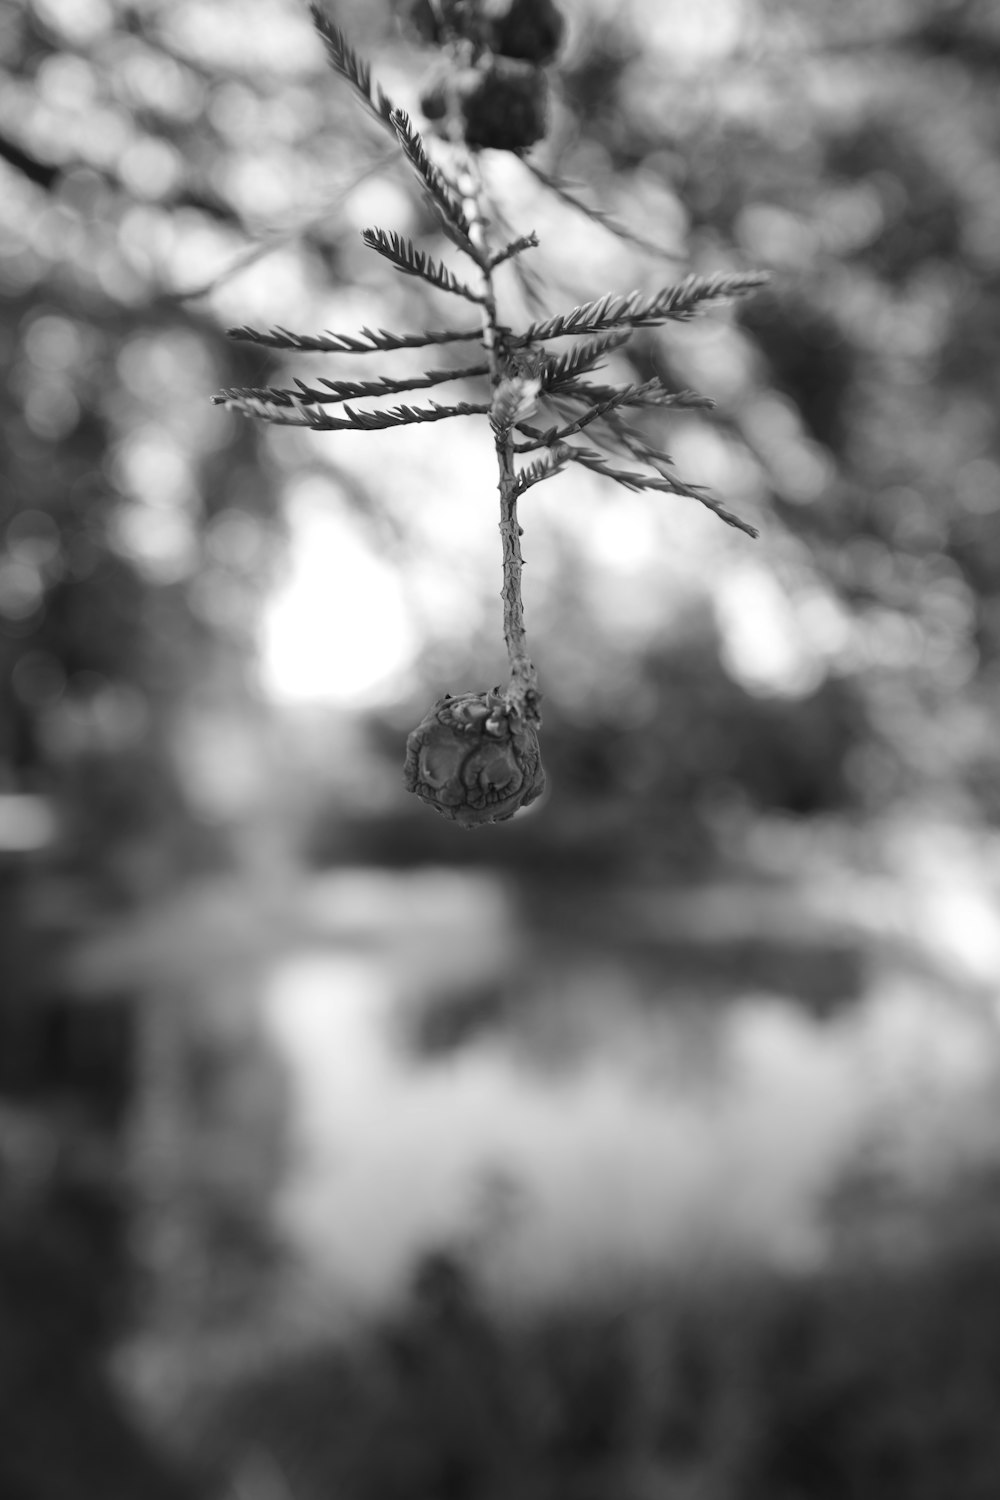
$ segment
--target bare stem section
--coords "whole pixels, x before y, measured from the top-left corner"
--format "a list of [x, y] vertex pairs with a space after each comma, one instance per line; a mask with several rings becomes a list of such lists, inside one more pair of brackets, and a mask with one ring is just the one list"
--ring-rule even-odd
[[493, 400], [492, 427], [497, 458], [503, 581], [501, 593], [504, 635], [510, 666], [510, 678], [504, 697], [510, 713], [531, 722], [540, 723], [538, 674], [527, 653], [522, 594], [523, 557], [520, 542], [522, 532], [517, 515], [519, 485], [514, 463], [513, 413], [505, 415], [499, 398], [507, 380], [507, 355], [499, 325], [493, 278], [493, 263], [487, 238], [483, 186], [478, 163], [472, 151], [463, 151], [461, 178], [464, 211], [470, 226], [470, 238], [479, 253], [481, 274], [482, 342], [488, 358]]
[[503, 583], [502, 591], [504, 635], [510, 664], [511, 677], [506, 697], [513, 711], [535, 721], [539, 720], [538, 707], [540, 697], [536, 671], [527, 653], [527, 648], [521, 587], [523, 560], [520, 543], [521, 529], [517, 517], [518, 480], [513, 467], [511, 438], [497, 434], [496, 441], [500, 475], [499, 483], [501, 516], [500, 529], [502, 549]]

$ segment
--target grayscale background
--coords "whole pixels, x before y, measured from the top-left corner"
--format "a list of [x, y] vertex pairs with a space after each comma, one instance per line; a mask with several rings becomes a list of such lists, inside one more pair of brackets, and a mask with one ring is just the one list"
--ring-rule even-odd
[[[0, 0], [0, 1500], [994, 1500], [1000, 1489], [1000, 32], [995, 6], [970, 0], [568, 0], [548, 137], [532, 156], [664, 253], [641, 250], [559, 201], [510, 153], [483, 154], [499, 232], [538, 231], [529, 284], [498, 282], [512, 323], [634, 287], [650, 292], [688, 273], [768, 269], [771, 285], [751, 300], [638, 336], [609, 371], [703, 390], [717, 409], [667, 415], [663, 436], [682, 478], [704, 485], [762, 532], [753, 542], [687, 498], [624, 491], [579, 469], [523, 497], [526, 622], [544, 693], [545, 798], [507, 825], [465, 833], [403, 790], [405, 735], [441, 692], [487, 688], [504, 677], [494, 455], [483, 419], [373, 434], [270, 429], [211, 404], [218, 388], [418, 371], [422, 352], [347, 358], [273, 353], [225, 338], [232, 324], [302, 330], [441, 327], [462, 310], [367, 252], [359, 231], [376, 223], [453, 260], [404, 165], [328, 65], [296, 0]], [[393, 98], [413, 113], [435, 54], [408, 39], [386, 0], [329, 7]]]

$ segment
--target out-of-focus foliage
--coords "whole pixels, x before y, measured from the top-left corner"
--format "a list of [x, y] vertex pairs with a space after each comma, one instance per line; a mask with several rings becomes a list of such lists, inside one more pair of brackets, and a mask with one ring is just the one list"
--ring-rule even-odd
[[[283, 1164], [260, 1149], [252, 1116], [266, 1087], [221, 1084], [244, 1014], [273, 908], [194, 896], [129, 985], [160, 964], [159, 1030], [114, 992], [88, 1010], [48, 988], [67, 911], [80, 923], [80, 888], [134, 898], [225, 854], [218, 808], [250, 822], [273, 788], [246, 756], [274, 766], [251, 670], [259, 607], [283, 544], [282, 499], [297, 482], [315, 483], [394, 561], [426, 630], [412, 697], [359, 728], [294, 722], [277, 739], [299, 844], [318, 861], [509, 859], [540, 872], [520, 893], [576, 959], [542, 978], [567, 995], [614, 941], [635, 963], [644, 894], [650, 1008], [674, 998], [679, 975], [700, 1016], [747, 986], [832, 1009], [860, 1001], [874, 965], [898, 960], [900, 972], [983, 1010], [997, 998], [988, 902], [989, 832], [970, 836], [981, 864], [932, 835], [885, 873], [854, 847], [826, 898], [833, 934], [786, 937], [810, 903], [790, 904], [779, 938], [754, 930], [756, 908], [664, 943], [660, 880], [719, 871], [720, 853], [769, 851], [748, 878], [782, 899], [895, 803], [986, 824], [1000, 816], [996, 739], [1000, 630], [1000, 209], [1000, 29], [988, 0], [629, 0], [573, 3], [545, 164], [585, 183], [585, 196], [702, 271], [765, 265], [773, 285], [732, 320], [641, 341], [634, 372], [712, 391], [718, 410], [678, 416], [667, 435], [682, 477], [707, 483], [763, 529], [756, 545], [681, 504], [558, 481], [524, 500], [528, 624], [545, 683], [546, 800], [483, 846], [418, 809], [402, 819], [402, 732], [437, 694], [495, 682], [499, 572], [479, 571], [476, 536], [494, 548], [492, 477], [476, 465], [474, 435], [435, 452], [431, 478], [379, 436], [365, 465], [333, 436], [265, 434], [208, 404], [213, 389], [285, 380], [286, 362], [225, 340], [227, 323], [434, 326], [441, 307], [365, 253], [358, 231], [384, 215], [439, 255], [435, 224], [329, 75], [303, 10], [291, 0], [0, 1], [0, 826], [35, 791], [56, 800], [63, 836], [47, 868], [0, 849], [0, 1474], [12, 1494], [185, 1494], [102, 1376], [127, 1304], [138, 1234], [155, 1294], [151, 1408], [183, 1411], [176, 1447], [252, 1493], [282, 1492], [265, 1456], [284, 1464], [295, 1495], [536, 1492], [674, 1493], [968, 1500], [998, 1494], [995, 1167], [930, 1203], [945, 1253], [922, 1258], [861, 1162], [833, 1205], [846, 1244], [830, 1274], [673, 1288], [513, 1321], [498, 1317], [460, 1260], [430, 1259], [404, 1304], [343, 1353], [254, 1347], [275, 1248], [254, 1219]], [[573, 214], [512, 161], [486, 163], [513, 229], [540, 231], [534, 279], [507, 292], [546, 310], [663, 277], [663, 266]], [[414, 107], [431, 57], [403, 39], [389, 4], [344, 2], [332, 9], [402, 105]], [[176, 1002], [196, 968], [223, 1015], [218, 1043], [185, 1062]], [[936, 879], [941, 919], [914, 958], [882, 909], [910, 862], [916, 926]], [[422, 950], [452, 950], [464, 985], [475, 988], [480, 934], [431, 930]], [[340, 928], [348, 983], [366, 939], [363, 899]], [[250, 956], [234, 982], [215, 973], [243, 927]], [[70, 894], [51, 879], [58, 858], [83, 878]], [[514, 983], [477, 997], [491, 1022]], [[183, 1174], [196, 1178], [196, 1206], [177, 1216]], [[132, 1108], [142, 1117], [127, 1149], [119, 1132]], [[931, 963], [951, 920], [947, 963]], [[590, 890], [550, 877], [586, 872]]]
[[175, 296], [241, 230], [243, 210], [229, 181], [238, 164], [225, 153], [224, 101], [253, 97], [194, 51], [183, 56], [184, 16], [174, 10], [172, 40], [155, 14], [95, 3], [76, 6], [6, 4], [0, 12], [4, 41], [0, 74], [0, 331], [6, 376], [0, 422], [4, 478], [0, 520], [0, 791], [54, 794], [61, 810], [65, 846], [116, 895], [134, 897], [155, 888], [174, 872], [219, 857], [181, 774], [183, 711], [198, 703], [224, 718], [255, 715], [244, 678], [251, 661], [261, 596], [280, 526], [273, 481], [252, 429], [220, 422], [206, 400], [213, 383], [246, 374], [245, 355], [226, 342], [215, 320]]
[[[775, 2], [764, 6], [712, 6], [721, 35], [715, 58], [687, 58], [671, 45], [670, 21], [635, 5], [626, 40], [610, 50], [601, 34], [568, 60], [566, 85], [579, 127], [561, 153], [565, 171], [586, 169], [596, 197], [654, 218], [663, 198], [683, 220], [694, 261], [729, 246], [773, 270], [773, 288], [741, 309], [741, 330], [707, 355], [730, 385], [724, 420], [740, 450], [740, 488], [757, 489], [767, 530], [763, 558], [800, 607], [798, 630], [814, 637], [827, 672], [856, 684], [871, 724], [851, 765], [854, 784], [876, 802], [894, 790], [968, 791], [990, 816], [995, 810], [993, 739], [998, 647], [995, 599], [999, 574], [1000, 440], [996, 413], [998, 225], [997, 14], [979, 3], [812, 7]], [[656, 27], [652, 48], [642, 24]]]
[[598, 1490], [636, 1498], [651, 1492], [817, 1497], [971, 1497], [990, 1494], [1000, 1463], [1000, 1444], [989, 1416], [996, 1390], [990, 1372], [999, 1348], [997, 1268], [991, 1255], [967, 1246], [907, 1267], [851, 1267], [793, 1286], [765, 1275], [686, 1277], [672, 1285], [573, 1299], [529, 1316], [504, 1316], [483, 1297], [459, 1255], [432, 1251], [415, 1270], [411, 1295], [395, 1314], [349, 1350], [314, 1350], [254, 1377], [202, 1422], [201, 1444], [212, 1474], [229, 1470], [248, 1432], [302, 1500], [315, 1500], [341, 1487], [366, 1500], [401, 1500], [415, 1491], [486, 1496], [502, 1491], [569, 1497]]
[[[1000, 437], [996, 415], [998, 223], [997, 13], [988, 4], [808, 7], [776, 4], [708, 7], [731, 21], [714, 57], [687, 58], [671, 44], [670, 21], [635, 5], [625, 39], [610, 49], [601, 31], [568, 59], [565, 83], [577, 126], [560, 155], [564, 171], [586, 176], [596, 198], [646, 222], [680, 215], [694, 262], [730, 247], [773, 270], [772, 289], [741, 308], [739, 330], [706, 351], [693, 340], [683, 354], [728, 387], [722, 423], [737, 446], [737, 490], [757, 494], [767, 534], [753, 563], [771, 571], [795, 606], [783, 624], [813, 650], [827, 679], [852, 684], [868, 721], [845, 768], [862, 805], [872, 809], [894, 792], [969, 793], [992, 816], [997, 644], [995, 597], [999, 580]], [[745, 631], [751, 653], [758, 600], [750, 589], [728, 633]], [[686, 718], [683, 695], [671, 703]]]

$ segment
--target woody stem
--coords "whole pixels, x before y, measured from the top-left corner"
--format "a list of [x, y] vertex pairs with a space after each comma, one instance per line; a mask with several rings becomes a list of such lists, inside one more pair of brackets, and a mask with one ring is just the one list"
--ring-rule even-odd
[[[522, 594], [522, 572], [524, 564], [520, 543], [521, 531], [517, 516], [518, 491], [511, 426], [494, 422], [493, 433], [498, 465], [503, 582], [501, 593], [505, 642], [510, 665], [510, 679], [504, 695], [509, 712], [537, 723], [540, 695], [536, 670], [527, 653]], [[483, 205], [483, 186], [475, 153], [465, 151], [462, 176], [464, 205], [471, 227], [471, 238], [480, 256], [483, 331], [482, 340], [489, 361], [491, 384], [494, 395], [504, 377], [504, 361]]]

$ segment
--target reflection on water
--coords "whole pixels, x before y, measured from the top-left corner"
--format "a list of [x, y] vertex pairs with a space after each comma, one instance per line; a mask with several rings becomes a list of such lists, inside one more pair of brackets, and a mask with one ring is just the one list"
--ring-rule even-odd
[[[527, 1472], [568, 1461], [558, 1431], [579, 1459], [609, 1411], [624, 1464], [634, 1441], [650, 1461], [666, 1442], [672, 1483], [694, 1450], [702, 1467], [749, 1462], [730, 1418], [767, 1428], [784, 1463], [783, 1421], [797, 1422], [802, 1392], [785, 1380], [813, 1339], [816, 1401], [810, 1431], [823, 1433], [842, 1378], [857, 1395], [858, 1431], [885, 1426], [938, 1390], [919, 1352], [945, 1347], [973, 1420], [994, 1368], [985, 1354], [966, 1361], [965, 1317], [994, 1336], [996, 1233], [947, 1237], [996, 1201], [998, 1062], [989, 885], [970, 881], [977, 961], [936, 932], [957, 933], [962, 882], [917, 882], [909, 927], [901, 884], [893, 911], [879, 915], [853, 876], [846, 890], [718, 883], [705, 891], [533, 888], [494, 874], [422, 869], [404, 874], [364, 869], [264, 882], [211, 880], [134, 924], [87, 941], [74, 955], [75, 986], [46, 1042], [69, 1081], [105, 1076], [101, 1035], [128, 1046], [122, 1118], [98, 1121], [107, 1160], [83, 1160], [79, 1120], [67, 1117], [65, 1168], [105, 1174], [115, 1210], [116, 1286], [138, 1291], [126, 1336], [108, 1330], [119, 1387], [176, 1452], [239, 1477], [240, 1494], [268, 1488], [275, 1458], [302, 1477], [276, 1494], [410, 1495], [415, 1463], [500, 1462], [501, 1450], [520, 1453]], [[455, 1388], [485, 1390], [506, 1389], [512, 1435], [496, 1428], [489, 1395], [475, 1440], [455, 1418]], [[6, 1159], [17, 1192], [52, 1204], [33, 1149], [5, 1127]], [[871, 1371], [892, 1372], [894, 1395], [873, 1409], [865, 1396]], [[874, 1274], [891, 1310], [872, 1318], [864, 1278]], [[966, 1294], [968, 1244], [974, 1244], [983, 1292]], [[996, 1403], [969, 1438], [979, 1462]], [[933, 1270], [928, 1227], [948, 1253]], [[978, 1169], [971, 1193], [951, 1190]]]
[[[485, 982], [502, 986], [511, 943], [488, 926], [502, 917], [494, 903], [473, 928], [483, 939], [478, 975], [469, 976], [469, 955], [442, 943], [401, 960], [386, 944], [350, 953], [317, 950], [277, 962], [264, 989], [267, 1028], [279, 1048], [290, 1086], [291, 1152], [279, 1213], [283, 1228], [314, 1268], [365, 1300], [391, 1292], [418, 1253], [439, 1242], [486, 1240], [493, 1275], [521, 1292], [560, 1289], [595, 1272], [662, 1268], [694, 1256], [726, 1262], [742, 1254], [786, 1264], [812, 1263], [824, 1250], [824, 1206], [835, 1176], [878, 1133], [892, 1132], [898, 1168], [926, 1173], [933, 1155], [954, 1148], [996, 1076], [996, 1058], [983, 1016], [907, 984], [886, 985], [829, 1021], [815, 1018], [784, 997], [740, 992], [710, 1015], [689, 1006], [672, 1007], [669, 974], [663, 974], [660, 1010], [649, 1011], [626, 954], [606, 960], [595, 979], [565, 958], [563, 991], [535, 979], [531, 962], [515, 965], [517, 993], [505, 1000], [503, 1029], [483, 1028], [443, 1055], [420, 1058], [403, 1041], [418, 1014], [442, 989], [477, 978], [467, 1002], [474, 1007]], [[550, 1026], [586, 1031], [590, 1043], [570, 1068], [545, 1068], [526, 1058], [518, 1033], [536, 1034], [545, 1008]], [[469, 919], [479, 893], [459, 879], [444, 909]], [[491, 1222], [489, 1183], [511, 1184], [511, 1198], [498, 1226]], [[402, 907], [420, 895], [422, 876], [411, 876], [395, 894]], [[394, 907], [390, 878], [381, 910]]]
[[[995, 1013], [984, 997], [900, 957], [899, 930], [884, 953], [871, 944], [871, 911], [859, 936], [863, 961], [840, 962], [852, 939], [828, 929], [786, 890], [768, 905], [758, 890], [704, 893], [713, 920], [699, 937], [696, 897], [653, 891], [622, 901], [593, 890], [576, 895], [572, 925], [492, 873], [346, 871], [263, 894], [231, 887], [196, 892], [148, 929], [82, 955], [80, 974], [145, 986], [145, 1066], [133, 1136], [147, 1207], [139, 1240], [178, 1317], [178, 1284], [187, 1288], [192, 1323], [256, 1285], [252, 1273], [265, 1249], [290, 1255], [309, 1279], [352, 1308], [377, 1304], [395, 1291], [418, 1252], [446, 1242], [474, 1248], [499, 1286], [525, 1296], [604, 1274], [746, 1258], [784, 1266], [814, 1265], [826, 1253], [829, 1197], [842, 1171], [866, 1153], [915, 1186], [985, 1149], [994, 1129]], [[792, 986], [811, 965], [822, 977], [842, 968], [861, 993], [806, 1008]], [[946, 920], [954, 924], [954, 889], [949, 887]], [[917, 905], [928, 941], [929, 906]]]

